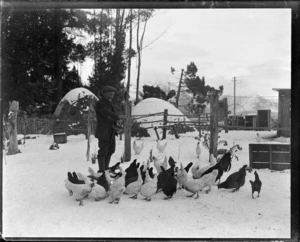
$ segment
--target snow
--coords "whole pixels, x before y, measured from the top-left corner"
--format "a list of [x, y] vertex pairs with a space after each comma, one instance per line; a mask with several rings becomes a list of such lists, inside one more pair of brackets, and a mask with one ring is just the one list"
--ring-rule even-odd
[[95, 94], [94, 94], [89, 90], [85, 88], [80, 87], [78, 88], [73, 89], [66, 94], [62, 99], [61, 102], [64, 102], [62, 101], [66, 100], [70, 103], [68, 104], [72, 104], [79, 99], [85, 96], [92, 96], [97, 99], [98, 99]]
[[[168, 115], [172, 115], [168, 116], [168, 121], [174, 121], [174, 122], [186, 120], [184, 121], [190, 121], [182, 112], [173, 105], [170, 103], [161, 99], [155, 98], [147, 98], [140, 102], [135, 106], [134, 106], [132, 110], [132, 116], [146, 115], [158, 113], [162, 113], [160, 115], [139, 117], [134, 121], [141, 122], [147, 122], [152, 121], [155, 123], [149, 123], [141, 124], [142, 127], [152, 127], [160, 125], [163, 125], [163, 113], [166, 108], [168, 111]], [[175, 114], [177, 116], [171, 116]]]
[[[224, 189], [218, 189], [214, 185], [210, 194], [200, 193], [198, 199], [185, 197], [191, 193], [179, 189], [173, 198], [165, 200], [162, 191], [155, 195], [150, 202], [144, 201], [140, 194], [136, 201], [123, 194], [119, 204], [110, 204], [107, 199], [97, 202], [87, 198], [84, 202], [84, 206], [79, 206], [63, 185], [69, 171], [76, 171], [87, 175], [89, 166], [97, 171], [97, 165], [87, 161], [86, 156], [87, 142], [84, 135], [68, 136], [66, 144], [59, 144], [60, 148], [56, 150], [48, 150], [53, 141], [53, 135], [34, 135], [37, 139], [26, 139], [26, 145], [19, 145], [21, 153], [3, 158], [3, 237], [100, 237], [161, 238], [290, 238], [290, 170], [278, 171], [272, 171], [268, 169], [261, 169], [257, 171], [263, 184], [260, 197], [252, 200], [249, 180], [254, 180], [254, 173], [247, 173], [245, 185], [238, 191], [234, 193]], [[201, 166], [208, 165], [208, 152], [203, 146], [200, 160], [196, 158], [197, 131], [182, 135], [179, 140], [167, 134], [167, 156], [171, 156], [185, 165], [191, 162], [200, 162]], [[233, 160], [230, 172], [224, 174], [220, 180], [224, 181], [228, 175], [236, 171], [244, 164], [249, 164], [249, 155], [248, 144], [256, 141], [257, 131], [230, 131], [225, 134], [223, 130], [220, 134], [220, 139], [226, 139], [230, 148], [233, 142], [242, 146], [242, 150], [238, 152], [239, 161]], [[153, 155], [157, 155], [155, 135], [143, 139], [145, 146], [141, 154], [136, 156], [132, 150], [132, 160], [137, 158], [139, 162], [146, 161], [149, 156], [149, 151], [153, 148]], [[124, 140], [117, 139], [116, 146], [116, 152], [112, 158], [111, 165], [118, 162], [124, 150]], [[259, 131], [261, 138], [270, 141], [270, 137], [275, 136], [275, 131]], [[97, 153], [97, 140], [92, 136], [91, 153]], [[275, 142], [288, 142], [288, 139], [279, 139]], [[125, 168], [131, 163], [126, 162], [121, 165]]]

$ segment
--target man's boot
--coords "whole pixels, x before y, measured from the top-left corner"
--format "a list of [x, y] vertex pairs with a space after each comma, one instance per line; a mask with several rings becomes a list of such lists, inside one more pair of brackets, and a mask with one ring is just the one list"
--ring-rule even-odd
[[105, 159], [105, 169], [109, 169], [109, 167], [111, 156], [106, 156]]
[[99, 172], [104, 172], [105, 168], [105, 163], [106, 157], [104, 156], [98, 156], [98, 160]]

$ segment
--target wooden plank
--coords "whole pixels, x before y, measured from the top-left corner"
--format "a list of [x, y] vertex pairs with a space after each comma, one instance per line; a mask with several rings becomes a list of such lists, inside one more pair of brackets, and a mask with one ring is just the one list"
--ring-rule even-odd
[[210, 95], [210, 108], [211, 112], [210, 119], [210, 144], [209, 153], [215, 155], [213, 156], [217, 157], [218, 136], [218, 108], [219, 98], [217, 93], [216, 92]]
[[[168, 109], [165, 109], [164, 112], [163, 121], [163, 125], [166, 126], [168, 122]], [[166, 139], [166, 129], [164, 126], [163, 131], [163, 135], [162, 140], [165, 139]]]
[[125, 116], [126, 116], [124, 128], [124, 137], [125, 135], [124, 142], [124, 161], [130, 161], [131, 159], [131, 126], [132, 128], [131, 112], [132, 102], [130, 101], [126, 101], [125, 104]]

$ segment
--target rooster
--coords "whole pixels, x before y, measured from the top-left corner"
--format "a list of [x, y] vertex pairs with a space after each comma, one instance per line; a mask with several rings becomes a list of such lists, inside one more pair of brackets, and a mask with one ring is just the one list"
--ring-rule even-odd
[[136, 140], [134, 140], [133, 144], [133, 148], [135, 152], [135, 155], [139, 155], [142, 151], [144, 147], [144, 140], [140, 146], [139, 147], [136, 143]]
[[252, 190], [252, 197], [254, 200], [254, 192], [257, 192], [258, 193], [257, 197], [259, 197], [261, 189], [262, 184], [261, 180], [260, 180], [257, 172], [255, 170], [254, 174], [255, 176], [255, 180], [253, 181], [249, 180], [251, 184]]
[[199, 159], [201, 152], [200, 141], [198, 141], [196, 147], [197, 160], [198, 159]]
[[157, 141], [157, 145], [156, 146], [159, 152], [162, 153], [166, 150], [167, 142], [167, 141], [162, 145], [158, 139]]
[[241, 150], [242, 148], [238, 145], [234, 145], [227, 153], [223, 155], [221, 159], [213, 166], [211, 167], [201, 174], [200, 178], [205, 175], [211, 172], [215, 169], [218, 169], [219, 171], [219, 172], [216, 178], [216, 181], [219, 181], [220, 184], [220, 180], [224, 172], [229, 172], [231, 168], [231, 164], [233, 156], [234, 157], [236, 157], [236, 154], [237, 150]]
[[218, 185], [218, 189], [222, 188], [227, 189], [233, 189], [232, 193], [233, 192], [238, 191], [243, 185], [244, 187], [246, 174], [247, 165], [245, 165], [238, 171], [233, 173], [227, 177], [226, 181], [223, 182]]

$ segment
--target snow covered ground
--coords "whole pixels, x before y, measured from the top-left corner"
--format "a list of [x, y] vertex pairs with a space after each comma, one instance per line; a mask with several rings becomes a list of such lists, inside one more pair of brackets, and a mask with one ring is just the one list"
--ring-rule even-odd
[[[157, 193], [149, 203], [139, 195], [136, 201], [123, 194], [119, 204], [110, 204], [107, 199], [97, 202], [90, 199], [84, 200], [84, 206], [79, 206], [74, 197], [70, 197], [64, 185], [68, 171], [76, 171], [88, 175], [88, 166], [97, 169], [97, 165], [86, 160], [87, 143], [83, 135], [68, 136], [68, 142], [60, 145], [60, 150], [48, 150], [53, 141], [53, 135], [40, 135], [35, 139], [27, 139], [25, 145], [19, 145], [21, 153], [3, 158], [3, 237], [102, 237], [177, 238], [290, 238], [290, 170], [278, 171], [271, 171], [267, 169], [257, 170], [263, 184], [260, 198], [251, 198], [251, 186], [248, 180], [254, 180], [254, 173], [247, 173], [245, 185], [237, 192], [233, 193], [228, 190], [218, 189], [215, 185], [209, 194], [201, 193], [198, 199], [185, 196], [191, 194], [184, 190], [178, 190], [173, 199], [165, 200], [163, 192]], [[171, 156], [185, 165], [191, 162], [198, 162], [202, 165], [208, 165], [208, 152], [203, 146], [200, 160], [197, 159], [195, 149], [197, 132], [182, 135], [178, 140], [167, 134], [167, 156]], [[238, 152], [239, 161], [233, 159], [231, 171], [223, 175], [222, 182], [230, 174], [238, 170], [244, 164], [249, 164], [248, 144], [256, 141], [256, 131], [230, 131], [226, 134], [222, 130], [220, 139], [226, 139], [231, 147], [233, 141], [242, 146], [243, 150]], [[144, 138], [145, 146], [142, 153], [138, 156], [132, 155], [132, 160], [136, 158], [141, 162], [145, 161], [149, 156], [149, 152], [153, 147], [153, 155], [157, 154], [155, 137], [154, 133], [151, 137]], [[116, 152], [112, 158], [111, 165], [118, 162], [123, 152], [124, 141], [117, 140]], [[261, 138], [266, 138], [276, 135], [274, 131], [260, 131]], [[91, 151], [96, 154], [96, 140], [92, 139]], [[289, 142], [289, 139], [281, 138], [275, 142]], [[121, 164], [126, 168], [130, 162]]]

